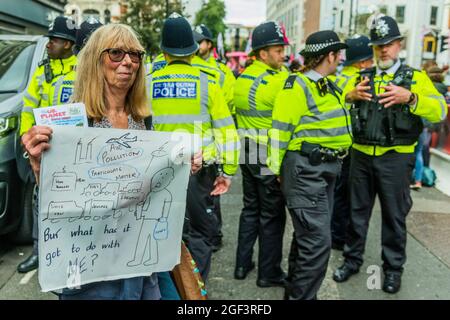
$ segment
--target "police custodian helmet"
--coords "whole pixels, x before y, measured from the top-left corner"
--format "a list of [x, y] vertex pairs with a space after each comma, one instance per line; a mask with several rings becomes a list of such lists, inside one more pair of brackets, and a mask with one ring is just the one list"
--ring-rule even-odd
[[257, 50], [268, 46], [281, 45], [289, 45], [287, 39], [283, 33], [281, 28], [276, 22], [270, 21], [261, 24], [257, 26], [254, 30], [252, 34], [252, 53]]
[[346, 40], [345, 42], [348, 46], [346, 53], [346, 61], [344, 62], [344, 66], [348, 66], [360, 61], [364, 61], [373, 58], [373, 51], [369, 44], [370, 40], [367, 36], [360, 35], [359, 36], [352, 38]]
[[307, 37], [304, 49], [299, 53], [305, 57], [314, 57], [323, 55], [333, 51], [337, 51], [348, 48], [347, 44], [341, 42], [338, 36], [334, 31], [328, 30], [324, 30], [313, 33]]
[[173, 56], [188, 56], [194, 54], [198, 50], [199, 46], [194, 40], [193, 32], [189, 23], [186, 19], [177, 13], [172, 13], [165, 21], [163, 26], [162, 33], [161, 50], [164, 52]]
[[76, 35], [77, 27], [75, 21], [69, 17], [61, 16], [57, 16], [54, 21], [50, 24], [48, 32], [47, 37], [52, 37], [59, 38], [67, 40], [74, 42], [76, 41]]
[[75, 54], [78, 54], [84, 46], [87, 41], [88, 40], [90, 35], [97, 29], [102, 26], [104, 25], [96, 19], [92, 17], [90, 17], [79, 26], [81, 27], [77, 30], [76, 35], [76, 39], [74, 49]]
[[404, 39], [400, 32], [396, 21], [392, 17], [386, 16], [382, 16], [374, 20], [371, 27], [370, 32], [370, 38], [371, 42], [369, 44], [370, 46], [379, 45], [384, 45], [389, 43], [395, 40]]
[[194, 29], [194, 38], [197, 43], [199, 43], [203, 41], [203, 40], [207, 40], [211, 42], [213, 42], [213, 37], [211, 31], [203, 24], [201, 24]]

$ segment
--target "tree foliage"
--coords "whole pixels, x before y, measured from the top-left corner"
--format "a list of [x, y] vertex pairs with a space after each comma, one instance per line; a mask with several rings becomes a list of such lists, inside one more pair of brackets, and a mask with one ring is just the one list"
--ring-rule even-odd
[[121, 22], [129, 25], [140, 35], [141, 41], [148, 54], [154, 54], [160, 51], [159, 47], [161, 39], [161, 32], [164, 21], [166, 17], [166, 13], [176, 12], [183, 15], [183, 8], [180, 0], [129, 0], [127, 3], [127, 12], [121, 18]]
[[215, 40], [219, 33], [224, 33], [226, 27], [224, 21], [226, 14], [225, 5], [223, 0], [210, 0], [203, 3], [201, 10], [196, 14], [195, 25], [205, 24], [211, 31]]

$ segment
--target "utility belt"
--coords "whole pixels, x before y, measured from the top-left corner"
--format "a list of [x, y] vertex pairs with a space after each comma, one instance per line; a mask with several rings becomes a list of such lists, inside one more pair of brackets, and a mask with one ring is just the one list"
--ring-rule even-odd
[[317, 166], [323, 163], [328, 162], [332, 162], [344, 159], [348, 154], [348, 149], [344, 149], [338, 150], [325, 147], [318, 144], [313, 144], [306, 142], [302, 142], [301, 149], [300, 147], [299, 153], [304, 156], [308, 157], [309, 161], [312, 166]]

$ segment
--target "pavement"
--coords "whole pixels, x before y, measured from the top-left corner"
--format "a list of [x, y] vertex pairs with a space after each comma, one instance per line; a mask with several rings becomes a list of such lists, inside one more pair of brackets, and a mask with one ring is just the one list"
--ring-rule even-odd
[[[370, 224], [365, 256], [365, 262], [360, 271], [345, 283], [337, 284], [331, 278], [332, 273], [343, 261], [340, 251], [332, 250], [327, 274], [318, 295], [319, 300], [354, 300], [443, 299], [450, 299], [450, 207], [450, 198], [433, 188], [423, 188], [419, 191], [412, 191], [414, 205], [407, 219], [408, 232], [407, 249], [408, 258], [402, 280], [402, 290], [393, 295], [382, 292], [381, 243], [381, 214], [378, 202], [375, 207]], [[213, 259], [208, 286], [209, 299], [218, 300], [281, 300], [285, 291], [281, 288], [260, 288], [256, 286], [256, 269], [251, 272], [245, 280], [235, 280], [233, 276], [239, 218], [242, 205], [241, 177], [237, 175], [234, 179], [230, 192], [222, 197], [224, 245], [222, 249], [213, 255]], [[15, 267], [31, 253], [31, 246], [14, 246], [2, 241], [0, 245], [0, 299], [47, 300], [56, 299], [55, 294], [39, 292], [38, 273], [34, 271], [24, 274], [18, 274]], [[283, 260], [282, 267], [287, 271], [287, 260], [293, 229], [289, 215], [284, 238]], [[255, 245], [255, 261], [258, 249]]]

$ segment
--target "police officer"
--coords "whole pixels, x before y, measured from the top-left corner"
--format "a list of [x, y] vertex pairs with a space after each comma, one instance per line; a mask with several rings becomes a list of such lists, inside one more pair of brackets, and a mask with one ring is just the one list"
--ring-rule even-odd
[[446, 105], [444, 99], [439, 94], [426, 74], [401, 64], [399, 58], [402, 36], [395, 20], [387, 15], [375, 20], [370, 31], [371, 44], [373, 48], [377, 67], [366, 71], [361, 71], [361, 80], [346, 96], [346, 101], [354, 104], [351, 110], [354, 141], [352, 152], [351, 181], [351, 216], [344, 249], [344, 264], [335, 271], [333, 279], [338, 282], [346, 281], [350, 276], [358, 272], [363, 262], [363, 255], [370, 217], [376, 195], [380, 198], [382, 216], [382, 254], [384, 275], [383, 291], [394, 294], [400, 289], [403, 266], [406, 260], [405, 248], [406, 244], [406, 217], [412, 205], [409, 187], [409, 183], [414, 162], [414, 147], [422, 130], [422, 117], [432, 122], [438, 122], [446, 117]]
[[[345, 234], [350, 215], [350, 195], [348, 185], [349, 181], [350, 161], [350, 157], [344, 157], [341, 172], [337, 180], [335, 190], [333, 211], [331, 223], [332, 241], [332, 248], [338, 250], [343, 250], [345, 239]], [[336, 77], [330, 75], [329, 79], [334, 82], [342, 91], [349, 84], [351, 79], [358, 76], [360, 70], [369, 68], [373, 66], [373, 50], [369, 45], [370, 39], [365, 36], [358, 35], [345, 41], [348, 46], [346, 53], [346, 60], [344, 63], [344, 67], [340, 75]]]
[[[201, 134], [204, 165], [200, 172], [190, 177], [187, 194], [187, 207], [188, 229], [186, 242], [199, 268], [202, 278], [206, 281], [210, 269], [212, 250], [213, 225], [216, 219], [213, 214], [214, 206], [213, 196], [223, 194], [230, 188], [231, 178], [236, 173], [239, 154], [239, 139], [230, 113], [219, 85], [214, 78], [190, 64], [195, 53], [198, 49], [198, 45], [194, 40], [191, 28], [187, 20], [174, 12], [165, 22], [162, 31], [161, 47], [168, 65], [148, 76], [154, 127], [158, 131], [173, 131], [182, 129], [191, 133]], [[216, 162], [222, 164], [220, 172], [216, 170]], [[192, 90], [178, 90], [176, 89], [190, 87]]]
[[[195, 28], [194, 33], [194, 39], [199, 45], [199, 49], [197, 53], [197, 57], [193, 58], [192, 65], [208, 72], [213, 72], [217, 75], [216, 77], [222, 89], [228, 106], [233, 117], [235, 115], [234, 100], [234, 88], [235, 78], [231, 70], [225, 64], [221, 63], [215, 59], [213, 53], [214, 44], [211, 32], [203, 23]], [[214, 212], [218, 221], [216, 234], [213, 239], [213, 252], [218, 251], [222, 246], [222, 241], [223, 235], [221, 230], [222, 228], [222, 219], [220, 203], [220, 197], [218, 196], [214, 198], [215, 202], [215, 208]]]
[[340, 51], [348, 46], [341, 42], [334, 31], [319, 31], [308, 36], [305, 48], [301, 53], [305, 60], [305, 69], [300, 73], [289, 76], [276, 99], [273, 115], [272, 128], [269, 132], [269, 167], [275, 174], [280, 175], [282, 191], [293, 222], [294, 232], [289, 259], [289, 283], [286, 289], [285, 299], [315, 299], [326, 273], [331, 247], [330, 219], [332, 210], [335, 181], [341, 169], [341, 161], [351, 144], [350, 118], [338, 88], [326, 77], [335, 72], [340, 60]]
[[201, 24], [195, 28], [194, 33], [194, 37], [195, 41], [199, 44], [199, 49], [197, 53], [198, 57], [207, 62], [212, 66], [213, 70], [217, 72], [219, 76], [219, 83], [224, 93], [225, 98], [229, 107], [231, 114], [234, 115], [235, 113], [234, 102], [234, 90], [235, 78], [230, 68], [225, 65], [214, 58], [213, 51], [214, 47], [214, 43], [211, 31], [203, 24]]
[[235, 102], [239, 132], [244, 137], [245, 147], [245, 157], [241, 164], [243, 180], [244, 205], [240, 218], [234, 278], [239, 279], [244, 279], [249, 271], [253, 269], [255, 265], [252, 261], [253, 247], [258, 237], [259, 242], [257, 285], [261, 287], [284, 286], [286, 276], [281, 268], [282, 250], [282, 244], [286, 218], [284, 201], [281, 192], [279, 183], [276, 177], [266, 166], [267, 151], [267, 132], [272, 124], [272, 111], [277, 93], [282, 89], [283, 85], [289, 74], [280, 70], [284, 61], [284, 49], [287, 44], [279, 25], [274, 22], [266, 22], [256, 27], [252, 35], [252, 54], [256, 55], [256, 60], [240, 75], [235, 85]]
[[[49, 92], [49, 96], [53, 98], [53, 105], [65, 103], [69, 102], [70, 99], [73, 93], [73, 90], [76, 77], [76, 65], [70, 72], [69, 72], [58, 77], [52, 85]], [[76, 39], [74, 45], [72, 49], [74, 54], [78, 55], [81, 50], [82, 49], [92, 33], [97, 29], [104, 25], [93, 17], [89, 17], [88, 19], [81, 23], [80, 27], [76, 30]]]
[[[73, 54], [72, 47], [75, 41], [77, 27], [75, 21], [67, 17], [59, 16], [53, 22], [50, 26], [48, 33], [49, 41], [47, 45], [47, 50], [48, 58], [40, 62], [38, 68], [34, 73], [23, 99], [23, 107], [21, 115], [20, 130], [21, 136], [29, 130], [35, 123], [33, 109], [43, 107], [67, 103], [72, 92], [72, 88], [63, 88], [59, 91], [54, 90], [55, 85], [60, 77], [72, 71], [76, 63], [76, 58]], [[32, 254], [18, 266], [18, 272], [25, 273], [38, 267], [38, 225], [37, 216], [38, 212], [37, 203], [37, 187], [35, 187], [33, 197], [33, 209], [35, 216], [33, 222], [33, 238], [34, 242]]]

